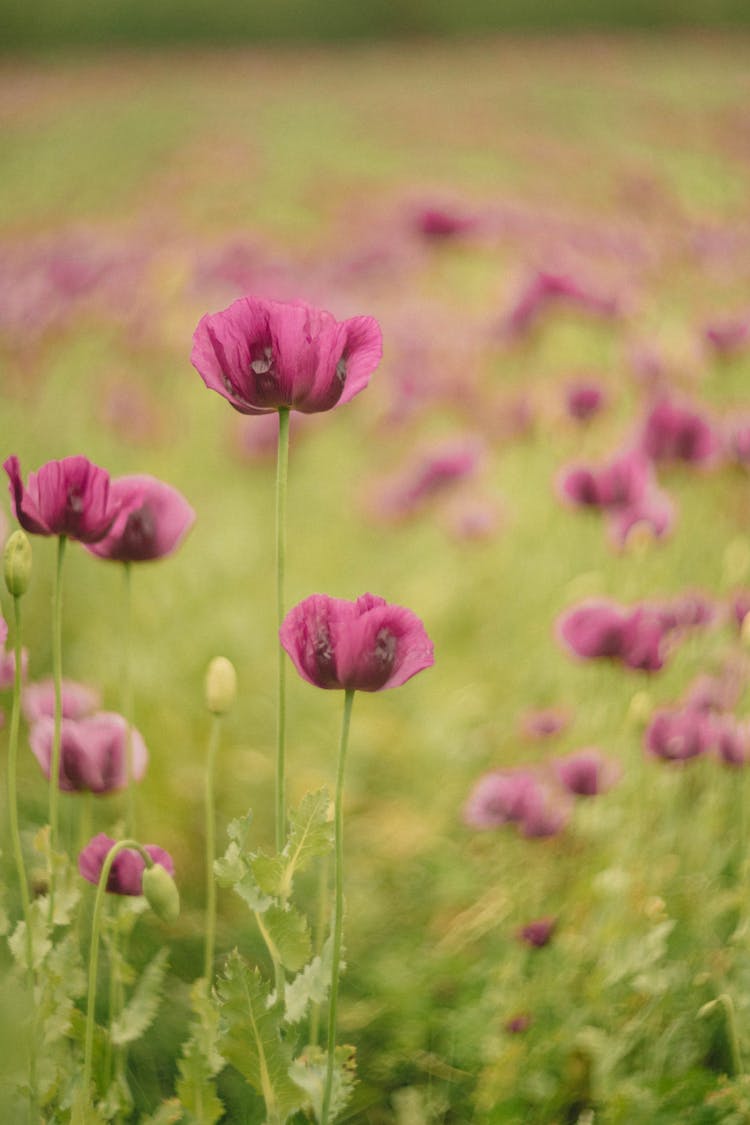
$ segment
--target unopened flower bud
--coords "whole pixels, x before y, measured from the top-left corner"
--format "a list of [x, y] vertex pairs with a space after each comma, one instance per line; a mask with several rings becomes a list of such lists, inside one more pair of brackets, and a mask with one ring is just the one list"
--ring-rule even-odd
[[166, 869], [159, 863], [155, 863], [150, 867], [145, 869], [142, 878], [142, 892], [152, 910], [164, 922], [174, 922], [180, 914], [180, 903], [179, 894], [175, 881]]
[[28, 537], [24, 531], [19, 529], [13, 532], [6, 542], [3, 555], [5, 583], [10, 594], [14, 597], [21, 597], [26, 591], [30, 581], [32, 565], [32, 554], [31, 545]]
[[223, 657], [215, 657], [208, 666], [205, 681], [205, 697], [208, 710], [216, 715], [225, 714], [232, 706], [236, 696], [237, 682], [236, 673], [234, 667], [230, 661]]

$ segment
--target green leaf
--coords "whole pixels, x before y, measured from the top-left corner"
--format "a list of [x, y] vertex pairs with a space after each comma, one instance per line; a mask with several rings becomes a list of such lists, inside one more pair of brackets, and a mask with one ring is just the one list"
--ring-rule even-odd
[[140, 1125], [175, 1125], [182, 1120], [183, 1116], [182, 1107], [177, 1099], [170, 1099], [164, 1103], [152, 1114], [146, 1117], [140, 1117]]
[[243, 816], [234, 819], [227, 825], [227, 834], [232, 841], [236, 842], [240, 850], [245, 850], [250, 829], [252, 822], [252, 811], [248, 810]]
[[284, 908], [277, 905], [269, 907], [263, 915], [257, 918], [259, 927], [273, 957], [291, 972], [299, 971], [311, 955], [311, 942], [309, 924], [302, 914], [290, 907]]
[[[307, 1094], [312, 1105], [316, 1120], [320, 1121], [322, 1114], [322, 1105], [327, 1067], [327, 1053], [320, 1047], [316, 1045], [307, 1047], [300, 1057], [295, 1060], [290, 1069], [290, 1076]], [[344, 1108], [351, 1096], [356, 1081], [355, 1047], [347, 1045], [336, 1047], [329, 1118], [332, 1122]]]
[[251, 872], [248, 871], [242, 879], [234, 885], [234, 890], [246, 903], [253, 912], [258, 913], [262, 913], [266, 911], [272, 903], [273, 900], [262, 892]]
[[232, 840], [228, 846], [224, 856], [215, 860], [213, 866], [214, 874], [220, 886], [225, 887], [230, 887], [240, 881], [247, 874], [247, 866], [238, 844]]
[[[50, 928], [47, 922], [47, 910], [46, 899], [39, 899], [32, 905], [31, 912], [32, 958], [34, 968], [39, 969], [52, 948], [52, 942], [50, 938]], [[16, 926], [8, 941], [11, 953], [19, 967], [26, 970], [28, 966], [26, 935], [26, 921], [20, 921]]]
[[213, 1078], [224, 1067], [224, 1060], [217, 1048], [219, 1021], [219, 1011], [207, 993], [205, 978], [195, 982], [191, 990], [191, 1007], [195, 1017], [191, 1022], [191, 1036], [183, 1048], [182, 1056], [178, 1062], [180, 1076], [177, 1081], [177, 1093], [183, 1106], [198, 1125], [212, 1125], [221, 1118], [225, 1109], [217, 1095]]
[[281, 1040], [279, 1029], [280, 1016], [277, 1009], [268, 1007], [269, 989], [257, 969], [250, 969], [236, 950], [227, 959], [225, 974], [219, 979], [218, 990], [221, 1006], [221, 1022], [220, 1049], [227, 1060], [236, 1067], [254, 1089], [264, 1098], [269, 1124], [278, 1125], [303, 1104], [305, 1096], [288, 1075], [292, 1060], [290, 1046]]
[[122, 1046], [138, 1039], [150, 1025], [154, 1019], [159, 1006], [167, 965], [168, 950], [162, 948], [143, 971], [131, 999], [113, 1022], [111, 1028], [111, 1040], [117, 1046]]
[[285, 992], [285, 1020], [290, 1023], [297, 1023], [303, 1018], [310, 1003], [322, 1004], [326, 1000], [331, 980], [332, 958], [332, 943], [330, 937], [325, 943], [320, 955], [315, 957], [287, 986]]
[[290, 830], [283, 850], [278, 856], [269, 856], [259, 851], [251, 860], [251, 870], [263, 892], [286, 901], [291, 896], [294, 875], [305, 868], [313, 858], [329, 853], [333, 844], [333, 825], [329, 818], [330, 800], [327, 790], [323, 788], [305, 795], [297, 811], [290, 813]]

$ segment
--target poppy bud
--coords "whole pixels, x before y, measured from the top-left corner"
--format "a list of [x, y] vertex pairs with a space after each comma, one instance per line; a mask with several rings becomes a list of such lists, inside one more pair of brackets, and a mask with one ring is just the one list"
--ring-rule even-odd
[[222, 715], [231, 709], [236, 696], [237, 681], [234, 667], [230, 661], [223, 657], [216, 657], [210, 663], [207, 670], [205, 681], [205, 699], [208, 710], [215, 715]]
[[10, 594], [14, 597], [20, 597], [27, 591], [30, 580], [32, 565], [32, 554], [30, 542], [25, 532], [19, 529], [13, 532], [6, 543], [3, 554], [5, 583]]
[[144, 871], [142, 879], [142, 892], [154, 913], [164, 922], [174, 922], [180, 914], [180, 905], [179, 894], [175, 881], [166, 869], [159, 863], [155, 863]]

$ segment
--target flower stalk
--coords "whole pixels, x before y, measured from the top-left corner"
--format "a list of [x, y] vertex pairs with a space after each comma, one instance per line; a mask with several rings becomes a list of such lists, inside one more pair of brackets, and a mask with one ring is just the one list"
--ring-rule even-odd
[[[281, 407], [278, 411], [279, 422], [276, 489], [276, 552], [277, 574], [277, 628], [281, 628], [284, 617], [286, 555], [287, 496], [289, 444], [289, 409]], [[276, 770], [275, 838], [277, 854], [282, 852], [285, 841], [286, 815], [285, 806], [286, 708], [286, 663], [284, 651], [279, 647], [278, 660], [277, 735]]]
[[59, 779], [61, 748], [62, 714], [62, 577], [67, 537], [61, 533], [58, 538], [57, 560], [53, 600], [53, 671], [55, 704], [54, 709], [54, 728], [49, 783], [50, 853], [48, 920], [51, 925], [54, 921], [55, 877], [55, 856], [58, 846], [59, 822]]

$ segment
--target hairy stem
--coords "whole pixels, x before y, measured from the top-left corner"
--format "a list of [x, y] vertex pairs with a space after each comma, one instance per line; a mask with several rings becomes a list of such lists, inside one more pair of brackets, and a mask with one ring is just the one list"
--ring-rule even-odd
[[59, 821], [59, 778], [61, 751], [62, 717], [62, 574], [67, 538], [61, 534], [58, 539], [57, 561], [53, 600], [53, 663], [54, 695], [55, 699], [53, 741], [49, 780], [50, 858], [48, 920], [51, 925], [54, 919], [55, 878], [55, 855], [58, 847]]

